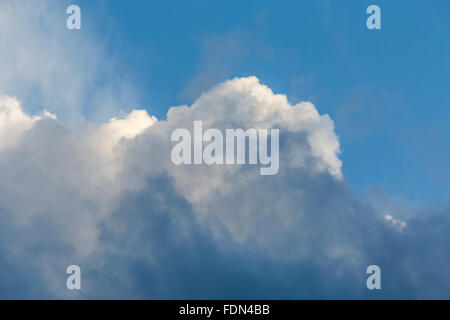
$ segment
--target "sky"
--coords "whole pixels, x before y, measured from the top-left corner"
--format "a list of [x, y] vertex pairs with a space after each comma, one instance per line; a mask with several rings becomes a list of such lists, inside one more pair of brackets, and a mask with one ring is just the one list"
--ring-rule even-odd
[[336, 123], [336, 130], [341, 139], [345, 172], [348, 182], [360, 196], [368, 196], [369, 187], [382, 189], [393, 197], [418, 204], [447, 201], [450, 173], [447, 162], [449, 129], [445, 121], [449, 116], [450, 93], [449, 89], [449, 23], [450, 5], [447, 0], [436, 1], [431, 5], [425, 1], [377, 1], [382, 10], [383, 28], [375, 32], [367, 29], [365, 22], [368, 16], [364, 11], [373, 2], [341, 3], [334, 1], [285, 1], [281, 3], [274, 1], [198, 1], [194, 2], [150, 1], [143, 3], [113, 0], [106, 3], [91, 1], [79, 2], [85, 8], [86, 29], [91, 21], [102, 36], [109, 38], [106, 44], [111, 51], [120, 51], [119, 55], [140, 91], [142, 107], [159, 118], [164, 118], [168, 106], [191, 103], [203, 92], [220, 82], [238, 76], [256, 76], [276, 92], [286, 94], [292, 103], [310, 101], [317, 105], [321, 113], [328, 113]]
[[[0, 0], [0, 271], [0, 298], [285, 298], [290, 299], [341, 298], [450, 298], [450, 278], [438, 266], [449, 266], [448, 245], [450, 166], [449, 162], [450, 70], [450, 4], [447, 0], [375, 1], [155, 1], [87, 0], [24, 2]], [[174, 166], [170, 161], [170, 133], [177, 128], [191, 128], [193, 120], [202, 120], [213, 128], [280, 128], [280, 172], [272, 177], [261, 177], [251, 166], [209, 167]], [[65, 268], [74, 263], [83, 269], [83, 290], [75, 292], [65, 289]], [[365, 268], [372, 263], [381, 266], [383, 290], [367, 291]], [[66, 8], [73, 3], [81, 7], [82, 30], [66, 29]], [[366, 8], [373, 3], [381, 8], [381, 30], [368, 30]]]

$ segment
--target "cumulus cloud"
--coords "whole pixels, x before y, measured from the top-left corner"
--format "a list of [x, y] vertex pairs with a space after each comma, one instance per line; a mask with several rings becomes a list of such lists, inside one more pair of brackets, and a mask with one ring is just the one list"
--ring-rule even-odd
[[[82, 128], [68, 128], [52, 117], [35, 117], [25, 114], [17, 99], [3, 96], [1, 113], [2, 125], [0, 129], [4, 137], [9, 136], [14, 139], [4, 139], [10, 143], [10, 148], [3, 151], [5, 182], [23, 180], [16, 176], [26, 170], [39, 178], [26, 176], [37, 185], [24, 180], [21, 190], [31, 189], [29, 194], [35, 196], [35, 190], [46, 178], [52, 181], [39, 191], [49, 191], [48, 205], [42, 198], [40, 204], [22, 209], [18, 220], [28, 218], [52, 203], [55, 194], [71, 189], [82, 197], [76, 197], [74, 207], [83, 202], [89, 202], [96, 213], [88, 214], [84, 219], [89, 220], [111, 209], [110, 205], [120, 192], [127, 189], [139, 190], [149, 175], [166, 172], [174, 179], [175, 186], [196, 208], [199, 219], [214, 215], [227, 225], [227, 230], [242, 238], [246, 232], [239, 230], [239, 218], [231, 218], [227, 212], [216, 212], [210, 215], [208, 207], [225, 197], [233, 195], [236, 189], [232, 186], [235, 180], [240, 180], [241, 188], [254, 189], [264, 178], [254, 178], [255, 171], [244, 166], [204, 167], [174, 166], [169, 159], [172, 144], [168, 139], [175, 128], [191, 129], [194, 119], [202, 119], [206, 125], [216, 128], [280, 128], [287, 137], [298, 135], [297, 141], [292, 140], [286, 147], [289, 151], [285, 158], [282, 154], [283, 172], [291, 168], [299, 168], [314, 174], [327, 173], [336, 180], [342, 179], [341, 163], [337, 156], [339, 144], [333, 130], [333, 124], [328, 116], [320, 116], [312, 104], [304, 102], [291, 106], [283, 95], [276, 95], [254, 77], [230, 80], [214, 88], [200, 97], [191, 107], [183, 106], [171, 108], [168, 113], [167, 120], [159, 122], [142, 110], [135, 110], [121, 119], [113, 118], [107, 123], [97, 126], [89, 126]], [[6, 203], [18, 198], [11, 206], [19, 204], [26, 206], [29, 202], [21, 195], [11, 195]], [[7, 165], [24, 162], [19, 172], [12, 170]], [[95, 239], [94, 232], [86, 237]], [[65, 210], [71, 209], [66, 200]], [[75, 208], [82, 211], [91, 210]], [[62, 215], [55, 212], [55, 216]]]
[[[165, 210], [177, 228], [184, 214], [189, 214], [193, 221], [184, 222], [186, 230], [175, 235], [189, 238], [196, 228], [205, 228], [210, 235], [205, 242], [228, 241], [245, 246], [252, 242], [268, 250], [268, 255], [287, 259], [311, 254], [310, 239], [311, 231], [306, 227], [310, 208], [306, 202], [297, 207], [298, 198], [311, 201], [307, 185], [293, 181], [290, 192], [285, 187], [285, 179], [295, 171], [306, 180], [321, 176], [332, 184], [339, 184], [342, 178], [338, 139], [334, 134], [332, 121], [328, 116], [320, 115], [311, 103], [304, 102], [291, 106], [285, 96], [275, 94], [254, 77], [231, 80], [219, 85], [202, 95], [191, 107], [181, 106], [169, 109], [167, 121], [158, 121], [143, 111], [136, 110], [120, 119], [112, 118], [108, 123], [77, 128], [64, 125], [53, 117], [33, 117], [24, 113], [18, 100], [4, 96], [1, 117], [5, 120], [0, 132], [17, 132], [14, 144], [1, 151], [0, 171], [3, 177], [0, 189], [2, 210], [13, 228], [31, 228], [30, 236], [38, 236], [37, 242], [52, 248], [57, 244], [80, 259], [86, 259], [105, 250], [105, 244], [101, 242], [102, 233], [112, 232], [101, 228], [124, 229], [109, 221], [125, 203], [126, 195], [144, 192], [155, 178], [163, 176], [170, 191], [180, 198], [186, 210], [175, 215], [168, 200], [175, 195], [158, 192], [158, 197], [162, 198], [151, 211]], [[279, 174], [271, 179], [259, 176], [256, 169], [242, 165], [226, 166], [174, 166], [170, 160], [170, 133], [176, 128], [191, 128], [195, 119], [202, 119], [205, 126], [217, 128], [280, 128], [282, 135], [281, 162], [282, 166]], [[345, 242], [322, 248], [336, 258], [347, 256], [353, 259], [354, 248], [345, 248]], [[42, 232], [40, 222], [47, 221], [51, 240], [39, 238]], [[55, 262], [54, 266], [40, 265], [42, 272], [51, 278], [52, 269], [63, 266]], [[150, 251], [142, 254], [152, 262], [154, 244], [143, 245]], [[140, 248], [131, 248], [123, 253], [122, 259]], [[18, 248], [28, 245], [24, 239], [15, 244]], [[308, 243], [297, 246], [291, 244], [307, 239]], [[126, 228], [123, 232], [128, 235], [137, 232]], [[298, 229], [302, 220], [305, 228]], [[143, 239], [134, 246], [142, 246]], [[171, 247], [171, 243], [159, 245]]]
[[[311, 102], [290, 104], [284, 95], [276, 94], [254, 77], [231, 79], [204, 93], [190, 106], [176, 106], [168, 111], [167, 120], [158, 120], [140, 109], [97, 125], [74, 126], [62, 123], [53, 115], [32, 116], [25, 113], [18, 99], [4, 96], [0, 99], [0, 130], [2, 145], [0, 149], [0, 186], [1, 252], [4, 268], [14, 268], [19, 273], [34, 275], [18, 294], [24, 297], [77, 297], [64, 288], [64, 269], [71, 264], [79, 264], [85, 272], [85, 286], [78, 296], [104, 298], [130, 297], [139, 298], [255, 298], [322, 298], [363, 297], [368, 295], [365, 286], [365, 268], [371, 264], [379, 264], [389, 277], [393, 277], [391, 286], [384, 285], [384, 297], [403, 297], [405, 287], [411, 289], [405, 297], [432, 296], [448, 294], [449, 277], [443, 277], [440, 289], [427, 284], [430, 275], [412, 267], [432, 259], [447, 259], [438, 255], [446, 238], [440, 219], [447, 221], [445, 210], [431, 218], [413, 218], [409, 223], [383, 214], [353, 197], [344, 183], [339, 156], [339, 140], [334, 131], [333, 121], [326, 115], [321, 115]], [[278, 128], [280, 132], [280, 172], [273, 176], [260, 176], [257, 167], [248, 165], [174, 165], [170, 159], [171, 148], [170, 133], [178, 127], [193, 130], [193, 120], [202, 120], [205, 128]], [[428, 256], [421, 260], [415, 253], [416, 239], [426, 237], [420, 225], [436, 229], [438, 235], [427, 240], [435, 250], [420, 252]], [[3, 296], [8, 297], [8, 282], [1, 282]], [[37, 293], [33, 287], [39, 285], [42, 290]]]

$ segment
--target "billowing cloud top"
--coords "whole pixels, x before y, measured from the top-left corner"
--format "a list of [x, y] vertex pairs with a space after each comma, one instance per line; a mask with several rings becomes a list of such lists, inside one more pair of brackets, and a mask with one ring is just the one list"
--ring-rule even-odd
[[[167, 121], [159, 121], [143, 110], [135, 110], [119, 119], [113, 117], [108, 123], [77, 128], [68, 128], [47, 112], [42, 116], [31, 116], [24, 113], [18, 100], [10, 97], [0, 97], [0, 132], [2, 139], [1, 151], [5, 173], [3, 182], [17, 188], [5, 188], [3, 209], [13, 212], [15, 221], [26, 223], [44, 214], [57, 221], [64, 240], [86, 254], [94, 250], [98, 236], [98, 224], [109, 215], [115, 207], [120, 194], [127, 190], [141, 190], [144, 186], [148, 175], [165, 173], [172, 177], [175, 187], [196, 209], [199, 220], [214, 215], [239, 239], [246, 234], [240, 217], [232, 217], [227, 208], [209, 211], [209, 207], [226, 197], [233, 197], [237, 187], [255, 189], [254, 183], [265, 183], [252, 176], [249, 169], [242, 166], [206, 167], [194, 168], [186, 166], [174, 167], [169, 158], [172, 145], [169, 139], [171, 132], [176, 128], [192, 128], [193, 120], [202, 120], [206, 126], [217, 128], [279, 128], [282, 134], [289, 142], [282, 147], [282, 176], [291, 168], [298, 168], [312, 175], [327, 173], [338, 181], [342, 178], [341, 162], [337, 156], [339, 144], [333, 129], [333, 123], [327, 115], [321, 116], [310, 102], [302, 102], [293, 106], [288, 103], [286, 96], [275, 94], [255, 77], [230, 80], [203, 94], [190, 108], [186, 106], [174, 107], [168, 111]], [[66, 223], [69, 217], [76, 217], [78, 227]], [[241, 208], [250, 215], [252, 208]]]

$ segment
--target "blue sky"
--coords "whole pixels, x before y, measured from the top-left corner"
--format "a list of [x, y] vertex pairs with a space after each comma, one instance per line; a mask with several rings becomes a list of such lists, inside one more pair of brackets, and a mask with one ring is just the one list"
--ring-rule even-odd
[[[450, 130], [448, 125], [450, 100], [450, 4], [449, 0], [361, 1], [130, 1], [118, 0], [0, 1], [0, 177], [0, 298], [167, 298], [293, 298], [450, 298], [450, 276], [441, 270], [450, 264], [449, 250]], [[178, 128], [190, 128], [196, 119], [214, 128], [280, 128], [280, 172], [274, 176], [259, 176], [253, 166], [176, 166], [170, 161], [171, 133]], [[65, 268], [74, 263], [84, 271], [82, 292], [67, 291]], [[366, 290], [366, 266], [373, 264], [381, 266], [383, 290]], [[66, 29], [66, 6], [76, 3], [82, 11], [82, 30]], [[381, 30], [366, 29], [366, 8], [373, 3], [381, 8]]]
[[200, 94], [221, 81], [238, 76], [255, 75], [277, 93], [286, 94], [292, 103], [304, 100], [312, 101], [321, 113], [328, 113], [335, 122], [337, 133], [340, 137], [346, 180], [356, 193], [367, 198], [369, 186], [379, 188], [401, 202], [406, 201], [418, 204], [447, 201], [448, 196], [450, 169], [447, 161], [450, 132], [447, 123], [450, 102], [449, 65], [449, 25], [450, 3], [446, 1], [376, 1], [382, 11], [382, 30], [371, 31], [366, 28], [366, 9], [373, 1], [344, 2], [330, 1], [225, 1], [198, 1], [194, 2], [152, 1], [127, 2], [118, 0], [105, 2], [80, 1], [85, 19], [84, 32], [90, 32], [90, 27], [107, 39], [106, 46], [120, 57], [140, 94], [140, 105], [159, 118], [164, 118], [170, 106], [192, 103]]

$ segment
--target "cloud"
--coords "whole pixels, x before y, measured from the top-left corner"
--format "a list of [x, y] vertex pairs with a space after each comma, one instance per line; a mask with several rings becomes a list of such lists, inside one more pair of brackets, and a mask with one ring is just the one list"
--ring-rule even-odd
[[[64, 124], [53, 116], [32, 116], [25, 113], [18, 99], [4, 96], [0, 99], [0, 130], [2, 141], [10, 141], [0, 149], [0, 204], [2, 268], [33, 275], [18, 292], [10, 291], [12, 296], [32, 297], [95, 298], [348, 298], [371, 297], [365, 286], [365, 268], [371, 264], [380, 264], [384, 276], [382, 297], [441, 297], [448, 292], [449, 277], [442, 276], [440, 288], [430, 277], [437, 276], [420, 267], [437, 259], [445, 266], [449, 261], [443, 254], [447, 237], [443, 226], [448, 223], [447, 211], [441, 210], [430, 216], [417, 215], [406, 222], [386, 215], [373, 206], [359, 202], [345, 186], [339, 158], [339, 140], [334, 131], [333, 121], [326, 115], [321, 115], [310, 102], [290, 104], [284, 95], [275, 94], [255, 77], [231, 79], [204, 93], [190, 106], [173, 107], [168, 112], [166, 121], [159, 121], [142, 110], [135, 110], [102, 124], [77, 126]], [[278, 128], [280, 132], [280, 172], [273, 176], [261, 176], [257, 167], [248, 165], [174, 166], [170, 159], [171, 147], [170, 134], [176, 128], [192, 129], [194, 120], [202, 120], [205, 128]], [[75, 294], [65, 289], [65, 267], [79, 263], [85, 276], [83, 290]], [[430, 245], [433, 250], [421, 250], [419, 239]], [[8, 282], [1, 282], [1, 291], [8, 297]], [[33, 290], [36, 285], [43, 287], [39, 293]]]
[[[295, 240], [296, 230], [291, 228], [296, 219], [291, 196], [274, 194], [269, 185], [282, 185], [289, 168], [296, 169], [304, 175], [316, 175], [325, 174], [336, 183], [342, 179], [341, 163], [337, 156], [339, 145], [330, 117], [319, 115], [312, 104], [306, 102], [291, 106], [283, 95], [276, 95], [254, 77], [231, 80], [219, 85], [202, 95], [191, 107], [183, 106], [170, 108], [166, 121], [159, 121], [145, 112], [136, 110], [119, 118], [113, 118], [105, 124], [79, 127], [65, 125], [52, 116], [33, 117], [25, 114], [18, 100], [10, 97], [2, 97], [0, 132], [14, 136], [14, 142], [1, 150], [0, 172], [3, 178], [0, 184], [0, 203], [8, 224], [19, 230], [28, 230], [28, 236], [15, 244], [19, 251], [29, 245], [28, 241], [51, 247], [58, 246], [81, 259], [86, 259], [102, 250], [105, 244], [101, 242], [102, 226], [124, 204], [123, 195], [145, 192], [150, 181], [162, 175], [170, 187], [187, 205], [192, 214], [191, 228], [203, 227], [211, 233], [209, 241], [215, 241], [225, 236], [238, 243], [252, 241], [269, 246], [271, 251], [286, 244], [284, 240], [269, 241], [259, 233], [261, 225], [267, 225], [267, 233], [276, 238], [283, 229], [290, 231]], [[282, 175], [265, 186], [255, 169], [244, 166], [200, 167], [185, 166], [175, 167], [169, 159], [172, 144], [169, 140], [172, 129], [182, 127], [191, 128], [194, 119], [202, 119], [207, 126], [219, 128], [236, 127], [280, 128], [289, 142], [284, 148]], [[168, 214], [173, 215], [170, 202], [165, 204]], [[242, 190], [253, 190], [246, 199]], [[42, 222], [47, 230], [41, 240]], [[161, 198], [173, 196], [159, 193]], [[230, 201], [236, 204], [234, 208], [229, 206]], [[185, 230], [187, 237], [193, 231]], [[182, 217], [173, 216], [175, 222]], [[135, 232], [127, 229], [126, 234]], [[162, 210], [157, 207], [151, 210]]]
[[2, 139], [0, 143], [0, 150], [16, 144], [17, 142], [24, 132], [30, 129], [35, 121], [39, 119], [39, 117], [31, 117], [25, 114], [22, 110], [18, 101], [10, 97], [4, 96], [0, 96], [0, 135], [3, 137], [8, 137], [8, 139]]
[[395, 228], [396, 228], [401, 231], [405, 228], [406, 224], [406, 222], [399, 219], [397, 219], [390, 215], [386, 214], [384, 217], [384, 219], [388, 222]]

